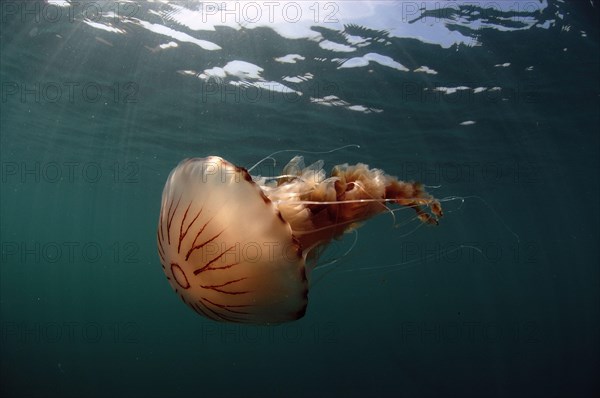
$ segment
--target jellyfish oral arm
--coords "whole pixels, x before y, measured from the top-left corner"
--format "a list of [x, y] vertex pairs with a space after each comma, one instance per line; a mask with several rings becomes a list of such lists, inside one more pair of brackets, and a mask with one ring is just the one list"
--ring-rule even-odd
[[[278, 207], [286, 221], [291, 225], [294, 235], [298, 237], [305, 251], [320, 245], [326, 244], [360, 223], [380, 213], [390, 211], [389, 204], [396, 204], [414, 209], [419, 219], [426, 224], [437, 225], [439, 218], [443, 215], [440, 202], [425, 192], [421, 183], [401, 181], [394, 177], [385, 174], [382, 170], [370, 168], [364, 164], [335, 166], [329, 177], [314, 166], [305, 167], [301, 157], [295, 157], [285, 169], [289, 176], [292, 163], [296, 171], [296, 177], [280, 181], [276, 187], [265, 187], [265, 193]], [[430, 208], [430, 213], [425, 211], [423, 207]]]

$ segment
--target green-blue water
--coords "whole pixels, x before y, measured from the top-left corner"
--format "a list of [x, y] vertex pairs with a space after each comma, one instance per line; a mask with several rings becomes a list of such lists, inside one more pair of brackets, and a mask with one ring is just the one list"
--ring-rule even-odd
[[[3, 397], [376, 396], [415, 397], [589, 397], [598, 395], [600, 317], [598, 235], [599, 98], [598, 5], [587, 2], [419, 2], [365, 2], [229, 3], [232, 13], [223, 15], [214, 3], [2, 2], [0, 15], [1, 145], [0, 393]], [[323, 158], [328, 165], [363, 162], [404, 179], [422, 180], [447, 210], [439, 227], [421, 227], [403, 210], [392, 216], [383, 214], [331, 247], [324, 257], [340, 261], [314, 273], [307, 316], [293, 323], [269, 327], [220, 324], [200, 317], [180, 302], [166, 281], [158, 260], [155, 237], [162, 188], [169, 172], [182, 158], [218, 155], [246, 168], [278, 150], [327, 151], [350, 144], [360, 145], [325, 154], [303, 153], [308, 162]], [[254, 171], [275, 176], [294, 152], [283, 152]]]

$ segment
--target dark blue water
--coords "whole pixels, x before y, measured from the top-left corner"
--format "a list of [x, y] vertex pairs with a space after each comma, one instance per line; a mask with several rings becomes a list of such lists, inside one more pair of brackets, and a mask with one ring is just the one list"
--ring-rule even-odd
[[[148, 397], [217, 396], [589, 397], [598, 395], [600, 297], [598, 264], [599, 68], [598, 5], [593, 2], [528, 1], [476, 2], [298, 2], [294, 3], [228, 2], [227, 14], [214, 3], [1, 2], [0, 126], [1, 168], [0, 394], [4, 397]], [[422, 180], [447, 210], [439, 227], [421, 227], [404, 211], [381, 216], [331, 246], [324, 259], [339, 259], [334, 265], [314, 271], [307, 314], [302, 320], [278, 326], [260, 327], [216, 323], [198, 316], [179, 301], [165, 280], [156, 251], [155, 236], [162, 188], [170, 170], [184, 157], [219, 155], [245, 168], [278, 150], [325, 151], [356, 144], [328, 154], [303, 153], [308, 162], [323, 158], [327, 165], [363, 162], [406, 180]], [[255, 172], [274, 176], [294, 153], [284, 152], [261, 164]]]

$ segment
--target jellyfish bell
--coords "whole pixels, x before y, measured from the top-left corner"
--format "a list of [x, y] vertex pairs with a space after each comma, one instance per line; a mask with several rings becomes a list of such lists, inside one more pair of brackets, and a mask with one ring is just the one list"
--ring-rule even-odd
[[422, 222], [435, 225], [442, 214], [440, 203], [425, 192], [421, 184], [401, 181], [365, 164], [335, 166], [329, 176], [324, 172], [322, 160], [305, 167], [302, 156], [296, 156], [284, 167], [282, 175], [274, 178], [252, 177], [247, 170], [216, 156], [183, 160], [171, 173], [164, 187], [157, 233], [158, 251], [162, 267], [171, 286], [184, 302], [199, 314], [217, 321], [259, 324], [277, 324], [301, 318], [306, 312], [310, 274], [327, 244], [371, 217], [389, 210], [388, 205], [392, 203], [413, 208]]

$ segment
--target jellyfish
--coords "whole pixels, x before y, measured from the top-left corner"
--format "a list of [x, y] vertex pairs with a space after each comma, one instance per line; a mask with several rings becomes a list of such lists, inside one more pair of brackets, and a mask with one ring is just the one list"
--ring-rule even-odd
[[343, 164], [335, 166], [328, 177], [320, 160], [306, 167], [302, 156], [296, 156], [284, 167], [282, 175], [272, 178], [252, 177], [247, 170], [216, 156], [183, 160], [170, 174], [164, 187], [157, 231], [158, 252], [163, 270], [170, 285], [183, 302], [200, 315], [217, 321], [268, 325], [284, 323], [302, 318], [306, 312], [311, 273], [317, 265], [320, 255], [328, 244], [375, 215], [388, 211], [391, 205], [405, 206], [413, 209], [421, 223], [437, 225], [442, 213], [440, 202], [427, 193], [420, 183], [402, 181], [366, 164]]

